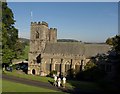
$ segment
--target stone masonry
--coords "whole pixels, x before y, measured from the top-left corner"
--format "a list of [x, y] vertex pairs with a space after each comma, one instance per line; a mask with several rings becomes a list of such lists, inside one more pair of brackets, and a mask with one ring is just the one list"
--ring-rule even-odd
[[75, 43], [61, 42], [57, 42], [57, 29], [55, 28], [50, 28], [49, 30], [48, 23], [44, 22], [31, 22], [31, 29], [30, 44], [29, 59], [28, 70], [28, 74], [31, 74], [45, 76], [49, 74], [52, 70], [56, 70], [59, 75], [60, 73], [64, 75], [66, 74], [68, 70], [73, 69], [80, 71], [82, 71], [83, 70], [86, 63], [89, 62], [90, 58], [95, 55], [105, 53], [109, 50], [109, 46], [104, 44], [86, 44], [77, 42]]

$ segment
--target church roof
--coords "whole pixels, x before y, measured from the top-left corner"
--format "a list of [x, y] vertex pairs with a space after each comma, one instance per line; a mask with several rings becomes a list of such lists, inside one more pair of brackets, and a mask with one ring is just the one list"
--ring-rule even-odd
[[109, 46], [105, 44], [85, 44], [77, 42], [71, 42], [73, 43], [69, 42], [59, 42], [55, 43], [47, 43], [45, 48], [44, 53], [54, 54], [52, 53], [57, 54], [65, 54], [70, 55], [68, 54], [79, 55], [86, 55], [84, 56], [89, 57], [97, 55], [98, 53], [100, 53], [98, 54], [105, 53], [109, 50]]
[[85, 47], [85, 51], [84, 55], [87, 57], [96, 56], [94, 55], [106, 53], [110, 50], [110, 46], [105, 44], [85, 44], [84, 47]]

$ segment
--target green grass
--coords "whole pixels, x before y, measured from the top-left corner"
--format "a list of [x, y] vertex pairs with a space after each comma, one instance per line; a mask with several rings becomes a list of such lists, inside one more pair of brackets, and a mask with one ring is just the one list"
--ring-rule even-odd
[[68, 80], [67, 86], [70, 87], [72, 86], [72, 88], [76, 88], [76, 87], [84, 91], [89, 91], [87, 92], [92, 91], [101, 91], [101, 89], [96, 83], [92, 82], [80, 81], [76, 81], [70, 80], [69, 82]]
[[2, 91], [2, 78], [0, 78], [0, 94]]
[[28, 79], [38, 81], [44, 82], [48, 83], [48, 81], [52, 81], [53, 83], [53, 78], [49, 77], [45, 77], [37, 76], [33, 75], [23, 74], [15, 70], [13, 72], [9, 72], [5, 71], [5, 74], [15, 76], [16, 77]]
[[5, 92], [58, 92], [58, 91], [47, 89], [33, 86], [31, 86], [23, 84], [12, 82], [5, 80], [3, 80], [2, 83], [2, 91]]
[[[92, 91], [99, 91], [102, 89], [98, 87], [96, 83], [92, 82], [79, 81], [67, 80], [67, 84], [66, 85], [67, 87], [72, 89], [73, 88], [79, 88], [83, 90]], [[8, 75], [10, 75], [22, 78], [30, 79], [33, 80], [40, 81], [48, 83], [48, 80], [52, 82], [53, 82], [53, 78], [49, 77], [44, 77], [32, 75], [22, 74], [16, 72], [18, 71], [14, 70], [13, 72], [4, 72]]]

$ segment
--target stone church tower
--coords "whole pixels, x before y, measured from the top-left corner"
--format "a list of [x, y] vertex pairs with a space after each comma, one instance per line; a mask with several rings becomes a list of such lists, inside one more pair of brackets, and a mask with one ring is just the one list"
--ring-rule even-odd
[[53, 43], [57, 42], [57, 29], [55, 28], [50, 28], [49, 30], [48, 25], [48, 23], [47, 23], [43, 21], [41, 22], [36, 23], [38, 22], [31, 22], [31, 31], [30, 42], [30, 46], [29, 59], [29, 63], [28, 74], [32, 74], [30, 73], [34, 74], [34, 70], [32, 72], [32, 68], [33, 69], [37, 69], [36, 73], [39, 74], [40, 72], [40, 67], [41, 57], [41, 53], [43, 53], [46, 45], [46, 43]]
[[84, 66], [90, 61], [90, 59], [98, 54], [102, 54], [108, 52], [109, 50], [109, 46], [105, 44], [86, 44], [78, 42], [57, 42], [57, 29], [55, 28], [50, 28], [49, 30], [48, 23], [44, 22], [31, 22], [31, 28], [30, 45], [29, 57], [28, 70], [28, 74], [31, 74], [43, 76], [49, 75], [50, 72], [54, 70], [58, 72], [56, 73], [62, 75], [67, 75], [67, 74], [71, 68], [79, 72], [84, 70]]

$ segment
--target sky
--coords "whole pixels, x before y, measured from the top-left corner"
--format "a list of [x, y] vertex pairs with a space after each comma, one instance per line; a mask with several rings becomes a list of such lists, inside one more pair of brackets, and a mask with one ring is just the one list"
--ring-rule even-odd
[[[31, 21], [34, 22], [44, 21], [48, 23], [49, 24], [49, 28], [54, 27], [52, 28], [57, 28], [57, 35], [58, 39], [74, 39], [85, 42], [105, 42], [108, 37], [112, 37], [116, 35], [118, 32], [118, 3], [116, 2], [55, 2], [57, 3], [53, 2], [9, 2], [8, 5], [9, 8], [11, 8], [14, 14], [14, 18], [16, 21], [15, 26], [19, 31], [19, 37], [26, 38], [30, 39], [30, 23]], [[32, 11], [32, 16], [31, 14]]]

